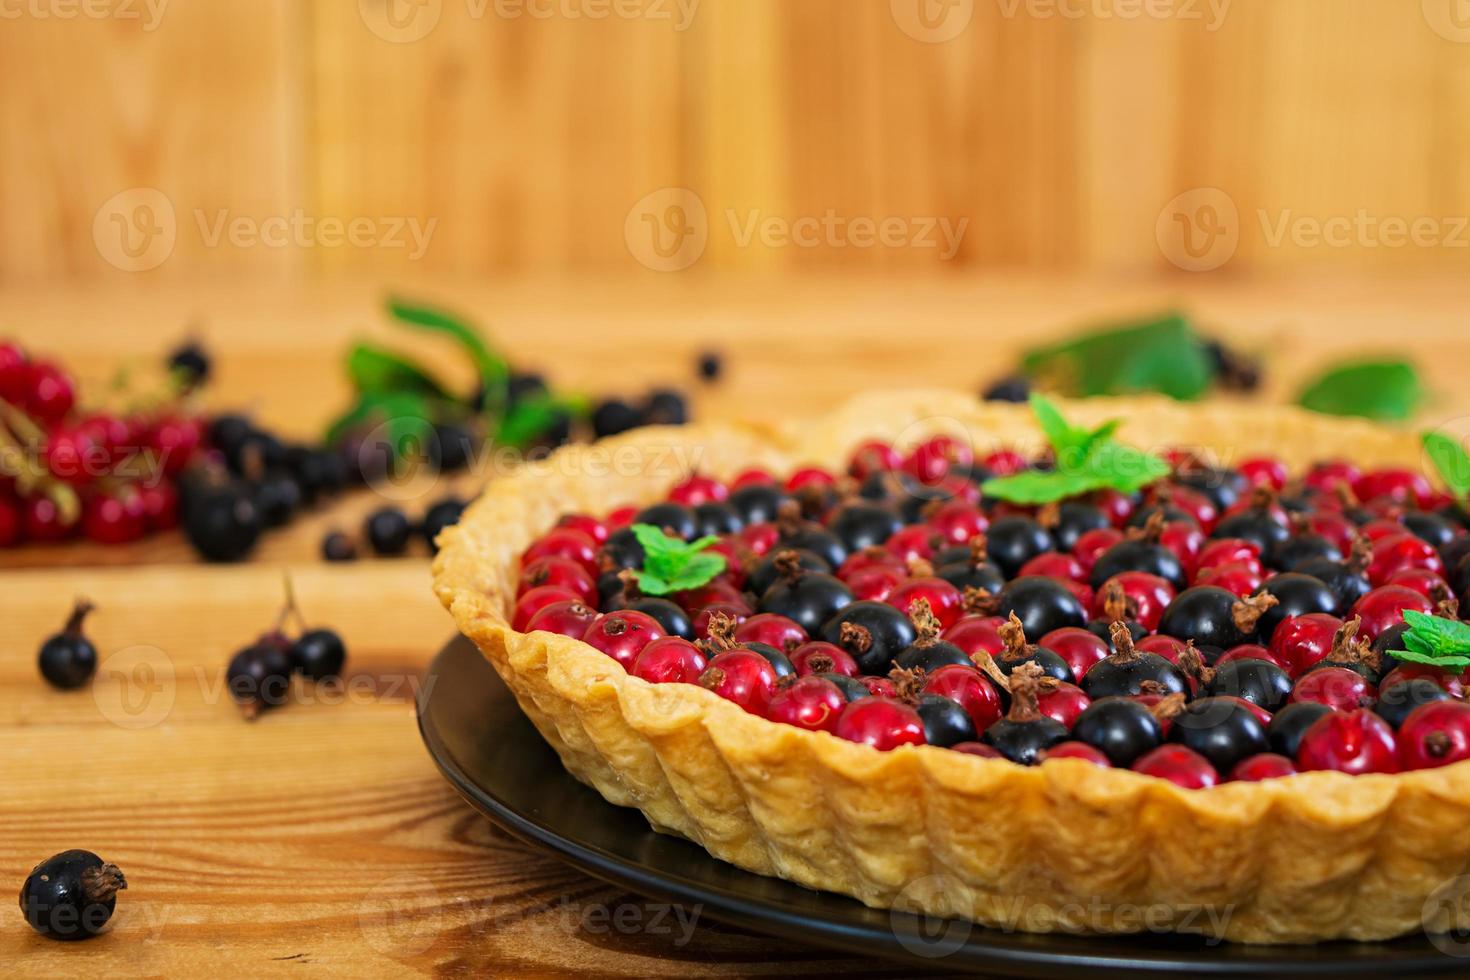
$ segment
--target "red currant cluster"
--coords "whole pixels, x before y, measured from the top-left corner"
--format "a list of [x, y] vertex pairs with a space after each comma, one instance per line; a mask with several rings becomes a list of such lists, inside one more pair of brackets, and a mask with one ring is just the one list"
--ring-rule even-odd
[[173, 479], [188, 465], [203, 441], [204, 425], [199, 418], [184, 409], [177, 390], [147, 409], [118, 414], [101, 410], [79, 410], [77, 383], [59, 364], [29, 357], [17, 344], [0, 341], [0, 548], [22, 543], [63, 541], [80, 533], [97, 542], [112, 544], [136, 540], [149, 532], [171, 528], [179, 521], [179, 495]]
[[[1259, 456], [1225, 468], [1183, 452], [1171, 454], [1172, 474], [1137, 493], [1102, 490], [1039, 507], [982, 497], [986, 479], [1050, 465], [1007, 450], [977, 459], [961, 441], [938, 436], [904, 455], [880, 441], [858, 446], [845, 475], [807, 466], [784, 479], [753, 469], [726, 483], [696, 474], [651, 507], [567, 516], [525, 550], [511, 626], [578, 637], [647, 682], [700, 684], [756, 715], [887, 750], [923, 743], [1030, 765], [1062, 756], [1148, 773], [1190, 788], [1325, 769], [1349, 773], [1396, 772], [1470, 759], [1469, 670], [1394, 655], [1416, 645], [1404, 612], [1422, 613], [1459, 636], [1458, 597], [1470, 589], [1470, 515], [1417, 472], [1324, 461], [1293, 480], [1281, 461]], [[649, 525], [685, 542], [712, 535], [726, 568], [705, 584], [661, 597], [637, 590], [646, 554], [632, 525]]]

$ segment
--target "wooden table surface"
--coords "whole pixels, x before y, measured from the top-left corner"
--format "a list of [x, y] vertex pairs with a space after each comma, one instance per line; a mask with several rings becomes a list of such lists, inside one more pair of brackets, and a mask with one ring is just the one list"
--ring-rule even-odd
[[[38, 938], [13, 911], [0, 917], [0, 966], [23, 975], [355, 974], [684, 976], [692, 973], [905, 975], [911, 971], [749, 935], [696, 916], [694, 923], [594, 881], [497, 833], [448, 788], [420, 744], [412, 704], [429, 660], [452, 630], [430, 593], [424, 555], [328, 567], [315, 554], [324, 527], [354, 524], [376, 501], [364, 492], [272, 535], [248, 564], [200, 567], [173, 536], [118, 550], [80, 545], [0, 553], [0, 885], [14, 890], [34, 863], [63, 848], [86, 847], [121, 865], [130, 881], [109, 934], [81, 945]], [[1178, 306], [1270, 357], [1267, 397], [1279, 397], [1331, 356], [1398, 348], [1419, 357], [1436, 395], [1425, 417], [1437, 421], [1470, 410], [1463, 374], [1470, 355], [1462, 282], [1446, 279], [1261, 282], [1003, 279], [874, 283], [736, 283], [669, 278], [627, 283], [421, 283], [404, 291], [475, 313], [518, 360], [589, 392], [634, 392], [655, 381], [691, 385], [693, 353], [711, 345], [726, 353], [728, 377], [696, 395], [702, 417], [759, 417], [818, 410], [846, 392], [873, 385], [938, 384], [969, 388], [998, 372], [1017, 347], [1095, 319]], [[345, 397], [340, 354], [353, 335], [396, 338], [380, 313], [381, 286], [264, 284], [0, 290], [5, 330], [99, 382], [124, 364], [149, 358], [192, 326], [218, 355], [210, 407], [252, 406], [265, 422], [301, 437], [316, 433]], [[225, 661], [273, 620], [285, 574], [290, 574], [307, 619], [341, 630], [351, 650], [346, 691], [330, 698], [302, 687], [289, 705], [247, 724], [221, 689]], [[73, 693], [50, 691], [34, 669], [37, 644], [59, 626], [75, 594], [98, 604], [88, 627], [104, 658], [96, 685]], [[406, 493], [410, 510], [446, 488], [429, 486]], [[449, 366], [451, 351], [430, 351]]]

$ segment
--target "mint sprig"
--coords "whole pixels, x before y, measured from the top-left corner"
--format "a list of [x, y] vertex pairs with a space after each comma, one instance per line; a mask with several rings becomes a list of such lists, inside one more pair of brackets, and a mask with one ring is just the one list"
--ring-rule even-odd
[[1407, 609], [1402, 616], [1410, 628], [1401, 636], [1405, 650], [1391, 650], [1392, 655], [1402, 661], [1408, 661], [1458, 671], [1470, 665], [1470, 625], [1460, 621], [1426, 614]]
[[704, 550], [719, 540], [716, 536], [709, 536], [687, 543], [675, 537], [671, 537], [655, 526], [646, 524], [634, 524], [631, 529], [645, 553], [642, 569], [635, 570], [639, 589], [646, 594], [663, 595], [695, 588], [706, 584], [726, 569], [726, 558], [722, 554]]
[[1047, 504], [1106, 487], [1130, 494], [1170, 473], [1169, 465], [1155, 456], [1122, 444], [1112, 438], [1122, 420], [1111, 420], [1094, 429], [1075, 426], [1066, 421], [1055, 404], [1034, 392], [1030, 399], [1031, 408], [1053, 451], [1056, 466], [1050, 472], [1030, 471], [986, 480], [981, 489], [984, 494], [1014, 503], [1029, 504]]

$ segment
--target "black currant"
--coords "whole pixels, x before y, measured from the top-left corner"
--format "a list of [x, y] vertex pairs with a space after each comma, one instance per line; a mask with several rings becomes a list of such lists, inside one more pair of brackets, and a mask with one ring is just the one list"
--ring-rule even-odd
[[1040, 524], [1027, 516], [1009, 515], [992, 522], [986, 534], [987, 552], [989, 560], [999, 567], [1007, 578], [1014, 577], [1025, 563], [1041, 554], [1054, 549], [1055, 545], [1050, 535]]
[[784, 652], [769, 644], [758, 642], [745, 642], [740, 644], [738, 648], [748, 650], [756, 653], [768, 661], [774, 669], [777, 678], [796, 677], [796, 669], [789, 658]]
[[663, 425], [684, 425], [688, 420], [689, 415], [686, 398], [682, 393], [672, 389], [656, 389], [649, 394], [644, 406], [644, 413], [650, 424]]
[[625, 527], [612, 532], [600, 550], [601, 558], [614, 569], [642, 568], [646, 557], [644, 549], [631, 528]]
[[231, 562], [245, 558], [254, 547], [262, 531], [263, 521], [252, 495], [247, 487], [237, 482], [223, 485], [203, 487], [190, 494], [184, 509], [183, 525], [186, 537], [200, 556], [210, 561]]
[[1014, 403], [1025, 403], [1029, 399], [1031, 391], [1030, 381], [1026, 377], [1017, 375], [1002, 378], [992, 383], [982, 391], [981, 397], [983, 401]]
[[1273, 716], [1267, 730], [1270, 750], [1291, 759], [1295, 759], [1303, 734], [1316, 720], [1334, 710], [1327, 705], [1315, 702], [1295, 702], [1288, 704]]
[[98, 656], [96, 648], [83, 632], [84, 619], [94, 608], [87, 600], [78, 599], [75, 604], [62, 630], [51, 636], [41, 645], [38, 658], [40, 672], [47, 682], [60, 689], [74, 689], [82, 686], [90, 680], [97, 667]]
[[720, 379], [723, 369], [723, 358], [719, 351], [711, 350], [705, 350], [698, 355], [696, 366], [697, 373], [700, 379], [706, 382], [714, 382]]
[[1268, 643], [1277, 626], [1288, 617], [1304, 615], [1310, 613], [1332, 613], [1337, 608], [1338, 600], [1336, 595], [1323, 581], [1312, 576], [1295, 572], [1276, 574], [1265, 581], [1257, 595], [1272, 595], [1278, 602], [1264, 611], [1259, 620], [1258, 632], [1263, 641]]
[[1116, 768], [1129, 768], [1136, 759], [1160, 745], [1163, 739], [1161, 724], [1145, 704], [1130, 698], [1120, 697], [1105, 697], [1091, 703], [1077, 718], [1072, 729], [1071, 737], [1094, 747], [1105, 754]]
[[1087, 620], [1087, 612], [1074, 592], [1057, 579], [1044, 576], [1024, 576], [1011, 580], [1000, 593], [999, 616], [1017, 616], [1027, 635], [1039, 637], [1059, 628], [1083, 626]]
[[256, 507], [266, 528], [280, 527], [290, 522], [296, 511], [303, 503], [303, 494], [301, 488], [292, 475], [284, 470], [271, 470], [263, 475], [254, 485], [253, 492]]
[[903, 527], [903, 522], [897, 513], [890, 508], [872, 503], [856, 502], [841, 506], [828, 522], [828, 530], [836, 535], [849, 553], [859, 551], [865, 548], [882, 545], [891, 536]]
[[305, 631], [292, 643], [288, 651], [292, 667], [296, 672], [313, 681], [323, 681], [339, 678], [346, 656], [345, 645], [339, 635], [330, 629], [318, 628]]
[[101, 933], [115, 910], [117, 892], [128, 887], [120, 869], [87, 850], [73, 849], [52, 856], [34, 867], [20, 889], [20, 906], [28, 924], [41, 935], [60, 940], [80, 940]]
[[1017, 616], [1012, 612], [1007, 621], [999, 627], [999, 632], [1005, 643], [1005, 648], [993, 659], [1003, 673], [1010, 675], [1023, 665], [1035, 665], [1040, 671], [1042, 676], [1069, 683], [1075, 679], [1066, 661], [1058, 654], [1050, 649], [1027, 642], [1025, 629]]
[[789, 499], [778, 487], [768, 484], [752, 484], [733, 490], [728, 500], [747, 524], [770, 523], [777, 521], [782, 505]]
[[1440, 685], [1426, 678], [1421, 677], [1395, 683], [1379, 691], [1378, 700], [1371, 709], [1396, 729], [1400, 727], [1407, 716], [1420, 705], [1442, 700], [1449, 700], [1453, 697]]
[[652, 505], [641, 510], [634, 516], [633, 523], [650, 525], [683, 540], [692, 540], [696, 532], [696, 522], [691, 509], [677, 503], [665, 502]]
[[1292, 679], [1285, 670], [1271, 662], [1253, 658], [1242, 658], [1225, 663], [1214, 669], [1213, 676], [1203, 688], [1203, 693], [1212, 696], [1229, 696], [1238, 697], [1275, 713], [1291, 695]]
[[846, 585], [831, 575], [805, 570], [795, 552], [781, 551], [776, 554], [776, 565], [780, 578], [761, 595], [759, 605], [760, 611], [782, 615], [798, 623], [810, 634], [814, 633], [853, 600], [853, 595]]
[[1336, 544], [1321, 535], [1309, 533], [1303, 533], [1295, 536], [1279, 547], [1270, 558], [1271, 563], [1276, 567], [1290, 571], [1296, 570], [1298, 566], [1304, 563], [1324, 560], [1334, 562], [1341, 562], [1343, 556]]
[[1268, 751], [1268, 739], [1266, 729], [1251, 710], [1237, 701], [1223, 697], [1205, 697], [1191, 702], [1174, 718], [1170, 732], [1170, 740], [1182, 744], [1203, 756], [1221, 773], [1229, 773], [1237, 763], [1246, 757]]
[[437, 538], [444, 529], [459, 523], [467, 506], [466, 502], [456, 497], [447, 497], [433, 503], [426, 511], [419, 530], [434, 553], [438, 551]]
[[712, 501], [694, 505], [693, 512], [696, 528], [695, 537], [718, 536], [737, 533], [744, 527], [744, 522], [738, 511], [729, 503]]
[[1183, 567], [1177, 555], [1169, 549], [1146, 537], [1122, 541], [1110, 548], [1100, 556], [1094, 565], [1088, 581], [1094, 589], [1100, 589], [1109, 578], [1124, 571], [1140, 571], [1159, 576], [1167, 580], [1177, 589], [1183, 589], [1186, 583]]
[[176, 348], [170, 353], [167, 364], [170, 373], [184, 390], [191, 390], [199, 387], [208, 381], [211, 371], [211, 359], [205, 348], [198, 341], [189, 341]]
[[658, 621], [668, 635], [692, 639], [694, 635], [691, 619], [685, 611], [672, 601], [658, 597], [646, 596], [628, 599], [624, 608], [645, 613]]
[[[761, 595], [781, 578], [781, 572], [777, 564], [777, 557], [781, 552], [776, 551], [757, 561], [749, 570], [746, 582], [746, 589], [757, 596]], [[807, 551], [796, 549], [781, 549], [781, 551], [792, 550], [796, 554], [799, 565], [810, 572], [826, 573], [832, 571], [832, 566], [819, 556]]]
[[899, 654], [916, 641], [918, 633], [912, 621], [899, 610], [885, 603], [873, 601], [857, 601], [847, 605], [821, 627], [820, 638], [841, 647], [855, 659], [864, 674], [877, 675], [886, 674]]
[[439, 466], [444, 472], [455, 472], [466, 467], [474, 457], [477, 441], [471, 431], [466, 426], [456, 423], [442, 423], [434, 426], [434, 440], [437, 445]]
[[973, 666], [973, 661], [964, 651], [940, 638], [941, 626], [934, 616], [927, 600], [919, 599], [914, 602], [911, 618], [917, 632], [917, 638], [898, 655], [894, 662], [900, 672], [921, 671], [925, 674], [933, 672], [944, 666], [953, 665]]
[[1225, 518], [1216, 525], [1212, 538], [1240, 538], [1257, 543], [1263, 555], [1271, 555], [1290, 538], [1291, 531], [1264, 508], [1250, 508]]
[[1159, 624], [1159, 632], [1183, 640], [1193, 640], [1198, 644], [1226, 649], [1247, 642], [1256, 635], [1259, 622], [1272, 605], [1272, 598], [1254, 598], [1243, 600], [1228, 590], [1214, 586], [1194, 586], [1179, 593], [1165, 610]]
[[407, 549], [412, 531], [412, 527], [406, 515], [397, 507], [385, 506], [370, 514], [364, 523], [364, 536], [376, 554], [383, 556], [395, 556], [403, 554]]
[[1102, 529], [1111, 526], [1108, 516], [1098, 507], [1082, 501], [1066, 501], [1057, 506], [1055, 520], [1048, 529], [1055, 540], [1057, 549], [1069, 553], [1074, 549], [1078, 539], [1088, 531]]
[[1337, 615], [1345, 614], [1354, 604], [1371, 590], [1371, 583], [1348, 562], [1319, 558], [1315, 558], [1298, 563], [1290, 569], [1294, 573], [1307, 575], [1322, 581], [1334, 595], [1337, 603], [1331, 612]]
[[799, 550], [818, 556], [832, 568], [838, 568], [848, 555], [848, 550], [844, 543], [834, 534], [816, 525], [804, 523], [791, 523], [783, 526], [778, 548]]
[[1190, 689], [1187, 678], [1177, 666], [1157, 654], [1140, 652], [1135, 649], [1127, 624], [1115, 621], [1111, 627], [1111, 638], [1114, 652], [1088, 669], [1081, 679], [1080, 685], [1088, 696], [1094, 700], [1109, 696], [1132, 696], [1147, 692], [1166, 695], [1176, 693], [1188, 696]]
[[837, 686], [842, 693], [845, 700], [849, 703], [871, 695], [869, 688], [856, 678], [831, 672], [815, 674], [829, 681]]
[[356, 560], [358, 556], [356, 543], [346, 534], [339, 530], [334, 530], [329, 532], [322, 538], [321, 551], [324, 560], [330, 562], [348, 562]]
[[1416, 536], [1438, 549], [1444, 548], [1455, 539], [1463, 528], [1457, 530], [1457, 526], [1444, 518], [1433, 513], [1411, 510], [1404, 514], [1402, 520], [1407, 529]]
[[261, 711], [284, 705], [288, 697], [293, 666], [288, 651], [289, 643], [284, 636], [277, 633], [263, 636], [255, 643], [238, 651], [227, 666], [226, 679], [229, 692], [247, 719], [254, 719]]
[[959, 703], [947, 697], [932, 693], [919, 694], [915, 708], [925, 728], [926, 744], [943, 747], [947, 747], [964, 742], [976, 741], [978, 737], [971, 717]]
[[1191, 466], [1185, 468], [1175, 475], [1174, 481], [1199, 492], [1212, 502], [1221, 513], [1236, 503], [1249, 486], [1249, 482], [1245, 476], [1236, 470], [1215, 468], [1204, 466]]
[[1035, 664], [1021, 664], [1011, 675], [1010, 684], [1011, 704], [1006, 716], [993, 724], [983, 734], [981, 740], [990, 745], [1011, 761], [1024, 765], [1034, 765], [1039, 761], [1040, 753], [1067, 739], [1069, 735], [1067, 728], [1052, 718], [1041, 714], [1037, 706], [1042, 669]]
[[617, 435], [644, 424], [643, 413], [624, 401], [617, 399], [607, 399], [596, 406], [592, 415], [592, 423], [595, 436], [599, 438]]

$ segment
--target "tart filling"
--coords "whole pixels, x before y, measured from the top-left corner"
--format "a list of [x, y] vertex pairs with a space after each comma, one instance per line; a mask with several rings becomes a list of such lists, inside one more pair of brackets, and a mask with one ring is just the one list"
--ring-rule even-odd
[[[1430, 640], [1459, 627], [1451, 584], [1467, 539], [1457, 512], [1416, 472], [1417, 446], [1407, 435], [1285, 410], [1192, 408], [1148, 402], [1063, 406], [1070, 422], [1129, 418], [1117, 435], [1142, 448], [1179, 450], [1141, 486], [1059, 494], [1043, 485], [1077, 469], [1043, 441], [1028, 411], [931, 393], [863, 399], [825, 421], [770, 434], [737, 429], [655, 430], [558, 455], [561, 466], [500, 480], [446, 539], [435, 569], [437, 590], [572, 772], [615, 802], [640, 807], [656, 828], [681, 833], [734, 864], [866, 900], [1029, 930], [1173, 928], [1256, 942], [1383, 937], [1423, 928], [1426, 898], [1465, 869], [1470, 800], [1462, 668]], [[598, 453], [637, 452], [644, 470], [619, 474], [594, 464]], [[1355, 449], [1356, 467], [1332, 461]]]

